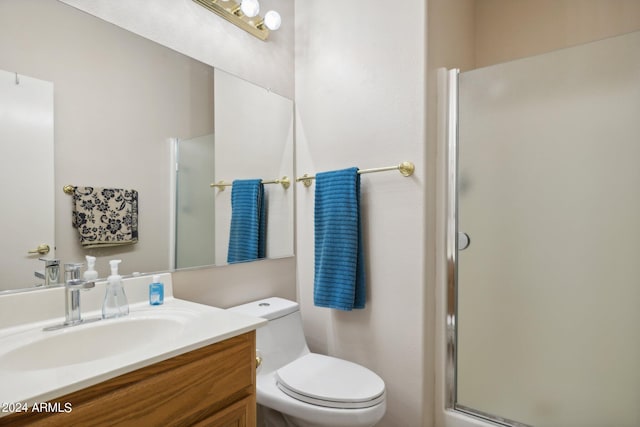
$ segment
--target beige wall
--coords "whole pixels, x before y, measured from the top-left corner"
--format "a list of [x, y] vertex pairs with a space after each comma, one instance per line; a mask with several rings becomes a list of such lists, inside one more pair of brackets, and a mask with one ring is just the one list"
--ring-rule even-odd
[[427, 333], [424, 323], [425, 275], [425, 208], [424, 199], [427, 171], [425, 166], [426, 26], [425, 2], [416, 0], [403, 1], [402, 20], [390, 17], [387, 2], [359, 0], [339, 3], [323, 0], [296, 1], [296, 162], [298, 175], [356, 166], [366, 168], [393, 165], [408, 159], [416, 164], [416, 174], [406, 179], [396, 172], [362, 175], [362, 214], [367, 275], [367, 304], [365, 309], [347, 312], [315, 307], [313, 303], [314, 241], [313, 230], [314, 187], [297, 186], [297, 250], [298, 292], [306, 334], [311, 350], [352, 360], [377, 372], [386, 382], [388, 408], [380, 426], [421, 426], [425, 417], [430, 422], [433, 399], [422, 399], [425, 393], [424, 378], [433, 383], [432, 352], [423, 349]]
[[259, 299], [274, 296], [296, 300], [295, 275], [295, 258], [289, 257], [280, 259], [264, 260], [218, 267], [177, 271], [172, 274], [174, 297], [217, 307], [226, 308]]
[[[428, 5], [428, 65], [430, 76], [435, 77], [435, 72], [439, 67], [456, 68], [467, 70], [475, 67], [476, 8], [476, 0], [429, 0]], [[435, 102], [435, 96], [429, 96], [429, 102]]]
[[640, 2], [635, 0], [430, 0], [428, 4], [429, 12], [429, 69], [434, 71], [437, 67], [458, 68], [463, 71], [535, 55], [635, 31], [640, 30]]
[[476, 68], [534, 55], [626, 33], [640, 29], [640, 2], [632, 0], [475, 0], [475, 54]]

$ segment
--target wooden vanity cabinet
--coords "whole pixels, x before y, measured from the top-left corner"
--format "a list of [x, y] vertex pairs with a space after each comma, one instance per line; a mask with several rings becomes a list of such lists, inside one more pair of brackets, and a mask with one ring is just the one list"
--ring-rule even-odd
[[72, 408], [69, 413], [31, 412], [16, 413], [0, 419], [0, 426], [133, 426], [137, 427], [160, 426], [178, 426], [253, 427], [256, 423], [255, 375], [256, 371], [255, 342], [255, 331], [246, 333], [134, 371], [53, 400], [49, 403], [59, 403], [62, 411], [69, 402]]

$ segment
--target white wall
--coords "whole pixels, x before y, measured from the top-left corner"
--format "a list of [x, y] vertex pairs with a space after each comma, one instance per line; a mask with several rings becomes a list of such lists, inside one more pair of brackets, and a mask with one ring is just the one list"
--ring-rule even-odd
[[262, 16], [269, 9], [277, 10], [282, 15], [282, 25], [280, 29], [271, 33], [268, 41], [262, 41], [190, 0], [60, 0], [68, 4], [205, 63], [233, 74], [292, 99], [294, 94], [292, 77], [294, 64], [293, 49], [294, 16], [293, 7], [293, 0], [261, 0]]
[[387, 2], [358, 0], [343, 2], [320, 0], [305, 0], [296, 2], [296, 159], [298, 175], [355, 166], [366, 168], [394, 165], [404, 160], [416, 163], [416, 174], [406, 179], [396, 172], [362, 175], [362, 214], [367, 276], [367, 307], [347, 313], [313, 306], [313, 276], [314, 262], [313, 223], [314, 187], [297, 186], [297, 248], [298, 292], [307, 337], [312, 350], [359, 362], [376, 372], [386, 381], [388, 408], [380, 426], [418, 426], [431, 423], [432, 398], [425, 407], [423, 378], [433, 378], [432, 352], [424, 352], [425, 328], [423, 323], [425, 288], [425, 166], [426, 18], [425, 1], [412, 0], [403, 2], [402, 19], [391, 17]]

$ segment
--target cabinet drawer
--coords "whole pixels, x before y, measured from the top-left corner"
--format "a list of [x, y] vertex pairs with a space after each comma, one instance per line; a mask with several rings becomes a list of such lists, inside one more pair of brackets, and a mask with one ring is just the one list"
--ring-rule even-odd
[[248, 397], [224, 409], [210, 417], [194, 425], [193, 427], [252, 427], [256, 425], [255, 412], [255, 397]]

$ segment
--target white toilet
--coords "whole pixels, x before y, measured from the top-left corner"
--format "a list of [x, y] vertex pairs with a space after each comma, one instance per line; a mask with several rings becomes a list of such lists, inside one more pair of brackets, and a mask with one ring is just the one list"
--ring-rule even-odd
[[267, 319], [269, 324], [257, 330], [256, 347], [262, 361], [257, 371], [257, 404], [280, 413], [282, 421], [271, 425], [310, 427], [373, 427], [384, 415], [386, 408], [384, 382], [378, 375], [363, 366], [337, 358], [311, 353], [304, 337], [298, 304], [285, 299], [274, 297], [230, 308], [229, 310]]

